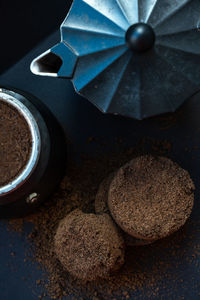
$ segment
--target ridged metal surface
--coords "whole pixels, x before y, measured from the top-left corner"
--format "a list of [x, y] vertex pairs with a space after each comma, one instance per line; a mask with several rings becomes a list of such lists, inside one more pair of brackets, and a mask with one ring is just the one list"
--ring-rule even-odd
[[[76, 91], [96, 105], [102, 112], [118, 114], [140, 119], [167, 112], [175, 111], [185, 100], [200, 89], [200, 32], [199, 28], [200, 14], [200, 0], [81, 0], [74, 0], [70, 12], [61, 27], [62, 42], [71, 49], [77, 57], [74, 63], [74, 72], [72, 80]], [[128, 28], [139, 21], [149, 24], [154, 30], [156, 35], [156, 41], [154, 47], [149, 51], [142, 54], [134, 53], [128, 48], [125, 37]], [[66, 74], [59, 72], [59, 76], [66, 77]], [[68, 57], [63, 55], [62, 60], [67, 61]]]

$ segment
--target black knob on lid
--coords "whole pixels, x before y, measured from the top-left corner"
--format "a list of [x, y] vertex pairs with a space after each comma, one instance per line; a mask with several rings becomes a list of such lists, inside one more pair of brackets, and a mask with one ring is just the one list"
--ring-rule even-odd
[[126, 41], [130, 49], [137, 52], [144, 52], [150, 49], [154, 46], [155, 40], [155, 35], [154, 31], [150, 25], [143, 23], [137, 23], [129, 27], [129, 28], [126, 33]]

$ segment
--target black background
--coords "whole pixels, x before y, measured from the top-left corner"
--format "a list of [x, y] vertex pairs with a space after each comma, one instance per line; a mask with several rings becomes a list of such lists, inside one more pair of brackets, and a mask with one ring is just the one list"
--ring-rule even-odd
[[11, 66], [33, 48], [38, 43], [56, 29], [58, 29], [65, 17], [72, 1], [70, 0], [30, 0], [26, 1], [22, 0], [17, 1], [9, 0], [0, 0], [0, 56], [1, 54], [0, 63], [0, 73], [1, 73]]

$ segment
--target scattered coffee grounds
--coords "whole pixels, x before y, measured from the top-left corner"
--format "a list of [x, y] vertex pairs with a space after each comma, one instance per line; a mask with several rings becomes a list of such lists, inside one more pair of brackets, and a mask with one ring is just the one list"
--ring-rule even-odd
[[[32, 222], [33, 229], [29, 236], [30, 243], [27, 245], [25, 263], [29, 262], [29, 258], [33, 260], [34, 268], [36, 263], [40, 265], [45, 274], [37, 278], [43, 291], [38, 291], [37, 286], [32, 287], [34, 295], [38, 295], [38, 299], [47, 299], [47, 293], [50, 299], [61, 299], [64, 295], [64, 299], [82, 300], [85, 299], [98, 300], [153, 299], [185, 299], [184, 295], [188, 295], [188, 283], [191, 290], [199, 291], [199, 266], [198, 262], [200, 253], [200, 243], [199, 234], [200, 230], [199, 209], [199, 201], [194, 202], [196, 206], [191, 217], [182, 229], [169, 237], [158, 241], [150, 245], [142, 247], [127, 247], [126, 252], [125, 263], [120, 271], [106, 279], [101, 279], [97, 281], [84, 283], [75, 279], [66, 272], [55, 255], [54, 246], [54, 238], [59, 222], [69, 213], [74, 209], [78, 208], [86, 212], [94, 212], [94, 201], [99, 186], [103, 179], [107, 177], [110, 173], [114, 172], [130, 160], [139, 155], [149, 153], [157, 155], [173, 156], [169, 149], [173, 148], [169, 141], [154, 139], [147, 137], [138, 142], [136, 146], [132, 148], [89, 158], [84, 155], [80, 164], [69, 161], [66, 175], [57, 191], [49, 202], [45, 202], [40, 208], [38, 213], [21, 221], [21, 219], [12, 221], [12, 224], [8, 224], [8, 230], [17, 229], [24, 234], [23, 227], [28, 226], [30, 231], [30, 225], [25, 222]], [[186, 267], [189, 272], [198, 274], [195, 278], [186, 276], [185, 271]], [[116, 149], [120, 146], [117, 144]], [[11, 250], [15, 251], [15, 247]]]
[[[108, 213], [110, 216], [110, 212], [107, 204], [108, 198], [108, 194], [110, 185], [114, 177], [115, 173], [111, 173], [108, 177], [103, 180], [99, 187], [95, 200], [95, 212], [98, 214], [104, 213]], [[123, 236], [125, 241], [125, 244], [129, 246], [141, 246], [149, 244], [153, 242], [154, 241], [147, 240], [137, 239], [126, 233], [127, 232], [122, 231]]]
[[191, 213], [194, 201], [194, 185], [188, 173], [169, 159], [162, 157], [155, 157], [146, 155], [134, 159], [121, 168], [116, 174], [110, 185], [108, 200], [108, 205], [113, 217], [119, 226], [127, 233], [137, 238], [146, 239], [158, 239], [163, 238], [173, 233], [185, 224]]
[[59, 260], [67, 271], [73, 275], [73, 276], [82, 280], [94, 280], [100, 277], [106, 277], [112, 273], [119, 270], [124, 263], [124, 241], [121, 234], [108, 214], [97, 215], [93, 214], [86, 214], [78, 209], [76, 209], [65, 217], [60, 223], [57, 230], [55, 238], [55, 251]]
[[32, 147], [32, 140], [30, 131], [27, 123], [23, 116], [13, 107], [1, 99], [0, 100], [0, 187], [4, 186], [13, 180], [22, 172], [26, 165], [29, 159]]

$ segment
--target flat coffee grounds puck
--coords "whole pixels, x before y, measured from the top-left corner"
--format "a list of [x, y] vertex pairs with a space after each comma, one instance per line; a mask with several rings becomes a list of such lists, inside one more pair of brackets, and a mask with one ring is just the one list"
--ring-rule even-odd
[[194, 201], [194, 185], [188, 172], [182, 169], [179, 165], [164, 157], [154, 157], [146, 155], [136, 158], [121, 168], [116, 174], [110, 185], [108, 200], [108, 205], [112, 215], [117, 224], [127, 233], [137, 238], [146, 239], [158, 239], [163, 238], [173, 233], [185, 224], [191, 213]]
[[116, 226], [109, 215], [105, 214], [100, 215], [90, 214], [86, 214], [78, 209], [76, 209], [64, 218], [60, 223], [57, 230], [55, 238], [55, 252], [58, 258], [65, 269], [75, 277], [85, 281], [91, 281], [101, 277], [107, 277], [113, 272], [117, 271], [124, 263], [124, 240]]
[[[108, 194], [110, 186], [111, 183], [114, 177], [115, 173], [111, 173], [109, 176], [102, 181], [97, 192], [95, 200], [95, 212], [98, 214], [106, 213], [110, 215], [110, 213], [107, 202], [108, 200]], [[135, 238], [125, 232], [122, 231], [125, 243], [128, 246], [142, 246], [150, 244], [154, 242], [154, 240], [144, 240]]]
[[26, 120], [15, 108], [4, 101], [0, 97], [0, 188], [8, 184], [18, 176], [23, 170], [27, 164], [29, 159], [32, 148], [32, 139], [30, 130]]

